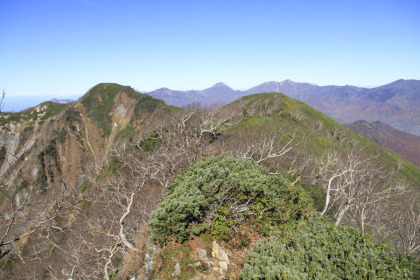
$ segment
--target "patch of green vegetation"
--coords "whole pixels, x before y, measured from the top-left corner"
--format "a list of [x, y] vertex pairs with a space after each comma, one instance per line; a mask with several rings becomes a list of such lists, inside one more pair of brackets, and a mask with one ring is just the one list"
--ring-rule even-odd
[[5, 146], [2, 146], [0, 149], [0, 163], [1, 163], [5, 160], [6, 156], [6, 150]]
[[225, 206], [221, 206], [215, 211], [217, 211], [212, 218], [212, 224], [210, 228], [210, 233], [214, 236], [218, 237], [218, 239], [225, 241], [229, 241], [231, 237], [230, 235], [230, 231], [231, 229], [236, 223], [235, 219], [231, 218], [230, 217], [230, 211], [228, 207], [229, 205]]
[[48, 166], [47, 169], [48, 177], [49, 181], [47, 182], [52, 183], [54, 180], [54, 174], [52, 169], [51, 166]]
[[14, 263], [14, 261], [18, 258], [13, 254], [8, 254], [8, 255], [0, 259], [0, 272], [1, 270], [2, 274], [7, 275], [11, 273]]
[[67, 123], [69, 123], [69, 127], [76, 137], [76, 140], [81, 148], [84, 150], [85, 149], [84, 144], [81, 133], [79, 132], [77, 128], [77, 124], [80, 123], [81, 119], [80, 114], [74, 107], [71, 107], [65, 112], [64, 117]]
[[90, 119], [101, 127], [103, 131], [103, 135], [106, 136], [110, 134], [112, 121], [110, 113], [114, 104], [114, 100], [116, 95], [125, 88], [117, 84], [109, 83], [105, 83], [103, 84], [99, 84], [91, 89], [82, 99], [81, 103], [86, 107], [87, 114]]
[[89, 182], [88, 181], [84, 181], [81, 188], [81, 192], [84, 193], [88, 191], [92, 186], [93, 185]]
[[102, 168], [102, 172], [98, 175], [98, 179], [102, 179], [107, 177], [107, 176], [111, 174], [115, 174], [118, 170], [120, 166], [120, 162], [118, 158], [116, 157], [112, 157], [110, 161]]
[[128, 138], [133, 134], [134, 130], [133, 126], [127, 125], [128, 126], [124, 129], [118, 132], [115, 137], [114, 142], [116, 142], [120, 139], [124, 139]]
[[163, 242], [171, 238], [181, 241], [187, 240], [193, 232], [190, 225], [196, 229], [198, 225], [210, 220], [210, 230], [217, 238], [225, 240], [229, 239], [229, 232], [233, 227], [251, 216], [264, 226], [264, 233], [268, 234], [275, 231], [282, 225], [309, 217], [312, 211], [310, 200], [301, 187], [294, 186], [280, 175], [270, 175], [267, 170], [259, 166], [253, 161], [235, 159], [230, 157], [220, 156], [204, 159], [195, 164], [173, 180], [167, 189], [167, 193], [160, 201], [157, 208], [153, 213], [151, 225], [152, 233], [152, 239]]
[[[48, 177], [50, 184], [54, 179], [53, 168], [58, 168], [58, 166], [56, 160], [57, 155], [56, 144], [57, 138], [50, 140], [49, 144], [45, 147], [45, 149], [40, 152], [37, 157], [40, 162], [41, 166], [41, 171], [36, 180], [35, 184], [40, 190], [42, 194], [46, 191], [47, 187]], [[56, 163], [52, 166], [48, 165], [46, 165], [45, 158], [47, 156], [52, 157]], [[45, 168], [47, 170], [48, 176], [45, 172]]]
[[47, 177], [44, 170], [42, 169], [40, 174], [38, 176], [36, 180], [36, 184], [41, 193], [45, 193], [47, 189]]
[[193, 267], [197, 260], [193, 256], [193, 250], [187, 246], [185, 246], [182, 244], [173, 243], [171, 242], [164, 247], [162, 255], [162, 266], [157, 274], [154, 279], [173, 279], [174, 274], [176, 265], [179, 264], [181, 270], [181, 274], [175, 279], [184, 280], [191, 279], [194, 274], [196, 268], [203, 271], [208, 268], [202, 263], [198, 268]]
[[32, 124], [31, 124], [27, 126], [26, 126], [23, 131], [29, 132], [33, 132], [34, 128]]
[[315, 210], [320, 211], [322, 211], [325, 204], [326, 190], [321, 187], [317, 185], [310, 185], [308, 186], [304, 186], [305, 191], [308, 193], [314, 202], [314, 206]]
[[240, 277], [244, 279], [289, 279], [293, 280], [310, 279], [419, 279], [419, 263], [414, 259], [405, 255], [397, 255], [393, 248], [385, 244], [374, 244], [371, 235], [360, 235], [355, 229], [348, 227], [337, 227], [319, 214], [307, 221], [303, 222], [296, 228], [288, 242], [274, 237], [268, 240], [259, 241], [249, 255], [249, 262], [245, 265]]
[[5, 125], [5, 124], [14, 122], [16, 123], [29, 122], [33, 122], [39, 119], [42, 125], [45, 120], [62, 112], [69, 104], [59, 104], [47, 101], [49, 102], [40, 103], [37, 107], [41, 108], [38, 112], [35, 108], [31, 108], [17, 113], [1, 113], [2, 117], [0, 119], [0, 125]]
[[153, 112], [160, 107], [167, 107], [163, 100], [156, 99], [151, 96], [143, 94], [135, 93], [137, 94], [133, 95], [137, 100], [137, 102], [135, 108], [135, 114], [137, 118], [141, 117], [141, 115], [145, 113], [149, 113], [149, 114]]
[[140, 142], [138, 146], [144, 151], [149, 152], [153, 151], [156, 147], [158, 142], [158, 133], [155, 131], [147, 138], [141, 141]]
[[48, 144], [44, 150], [44, 154], [48, 156], [55, 157], [57, 156], [57, 153], [55, 145], [55, 140], [51, 140], [49, 144]]
[[54, 133], [55, 137], [54, 137], [58, 142], [63, 143], [65, 142], [67, 135], [67, 133], [66, 129], [62, 128], [58, 130], [54, 130]]
[[47, 108], [42, 112], [45, 112], [45, 114], [39, 119], [44, 120], [45, 120], [53, 116], [57, 115], [63, 111], [67, 106], [68, 108], [68, 104], [62, 104], [54, 103], [49, 101], [41, 104], [41, 106], [46, 106]]
[[90, 206], [92, 202], [88, 200], [84, 200], [80, 205], [81, 209], [84, 210], [88, 209]]
[[[5, 199], [6, 198], [9, 191], [9, 188], [5, 189], [4, 189], [0, 191], [0, 205], [2, 205]], [[1, 182], [0, 185], [3, 185], [3, 182]]]
[[27, 188], [28, 186], [28, 182], [26, 180], [22, 180], [21, 182], [16, 189], [16, 193], [22, 190]]
[[279, 93], [260, 93], [262, 94], [257, 94], [245, 96], [246, 97], [241, 98], [241, 102], [246, 102], [242, 108], [242, 117], [249, 117], [249, 112], [253, 112], [253, 115], [265, 116], [269, 116], [279, 111], [279, 105], [284, 95]]
[[70, 123], [70, 127], [74, 132], [76, 129], [76, 128], [73, 123], [80, 122], [80, 113], [73, 107], [71, 107], [65, 112], [64, 117], [66, 121], [66, 122]]

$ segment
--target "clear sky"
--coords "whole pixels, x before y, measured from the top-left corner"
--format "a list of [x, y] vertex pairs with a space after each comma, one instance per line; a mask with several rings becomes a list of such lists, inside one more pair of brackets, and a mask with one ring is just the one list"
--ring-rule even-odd
[[285, 1], [245, 0], [237, 1], [223, 0], [166, 1], [152, 0], [148, 1], [64, 0], [0, 0], [0, 91], [3, 87], [9, 95], [31, 94], [36, 95], [43, 94], [59, 96], [65, 94], [83, 94], [90, 88], [100, 82], [115, 82], [131, 86], [140, 91], [149, 91], [163, 87], [174, 89], [203, 89], [221, 81], [236, 89], [245, 89], [267, 81], [281, 81], [287, 79], [324, 85], [328, 84], [366, 86], [382, 85], [398, 79], [420, 79], [420, 0], [385, 0]]

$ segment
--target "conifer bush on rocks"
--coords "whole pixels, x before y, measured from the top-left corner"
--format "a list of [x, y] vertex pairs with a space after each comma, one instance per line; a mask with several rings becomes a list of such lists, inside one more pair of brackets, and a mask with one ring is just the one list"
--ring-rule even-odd
[[152, 214], [151, 230], [153, 240], [163, 242], [171, 238], [182, 242], [186, 240], [193, 234], [198, 234], [203, 231], [209, 229], [211, 233], [219, 239], [228, 240], [230, 229], [251, 216], [264, 224], [264, 230], [268, 233], [274, 228], [287, 223], [305, 219], [312, 214], [311, 202], [302, 188], [291, 183], [280, 175], [272, 175], [264, 168], [249, 160], [243, 160], [222, 156], [206, 158], [193, 165], [174, 179], [168, 187], [166, 195], [161, 198], [157, 208]]

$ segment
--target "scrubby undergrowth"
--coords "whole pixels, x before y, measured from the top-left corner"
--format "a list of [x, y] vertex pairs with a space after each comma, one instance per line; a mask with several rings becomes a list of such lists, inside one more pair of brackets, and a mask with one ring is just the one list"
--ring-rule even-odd
[[[267, 170], [248, 160], [240, 160], [224, 156], [218, 156], [204, 159], [195, 164], [181, 174], [170, 184], [166, 195], [162, 197], [157, 208], [153, 213], [151, 222], [152, 240], [166, 244], [165, 252], [175, 245], [178, 251], [182, 243], [205, 232], [217, 240], [230, 241], [239, 229], [250, 219], [255, 220], [261, 240], [249, 250], [248, 261], [241, 273], [241, 279], [418, 279], [418, 265], [414, 259], [405, 255], [399, 255], [394, 248], [385, 244], [374, 244], [372, 236], [360, 235], [355, 229], [348, 227], [337, 227], [315, 212], [307, 195], [300, 186], [296, 186], [279, 175], [270, 174]], [[270, 239], [262, 238], [270, 235]], [[169, 268], [163, 264], [163, 269]], [[179, 241], [174, 243], [168, 240]]]
[[309, 221], [301, 224], [293, 233], [290, 239], [280, 239], [276, 237], [258, 242], [254, 248], [253, 252], [249, 254], [249, 263], [245, 265], [241, 275], [243, 279], [294, 279], [298, 280], [311, 279], [418, 279], [418, 270], [415, 260], [404, 255], [397, 255], [395, 249], [385, 244], [374, 244], [371, 235], [360, 235], [355, 229], [348, 227], [337, 227], [321, 216], [317, 215]]
[[252, 216], [263, 225], [261, 229], [264, 234], [271, 234], [279, 230], [279, 227], [285, 224], [307, 218], [312, 211], [310, 201], [303, 189], [290, 183], [280, 175], [270, 175], [267, 170], [248, 160], [239, 160], [229, 157], [219, 156], [201, 160], [177, 177], [169, 186], [166, 194], [160, 201], [157, 209], [153, 212], [151, 225], [152, 229], [152, 239], [163, 242], [171, 238], [181, 241], [185, 241], [192, 235], [196, 235], [208, 229], [215, 237], [226, 241], [230, 239], [230, 230], [249, 217]]

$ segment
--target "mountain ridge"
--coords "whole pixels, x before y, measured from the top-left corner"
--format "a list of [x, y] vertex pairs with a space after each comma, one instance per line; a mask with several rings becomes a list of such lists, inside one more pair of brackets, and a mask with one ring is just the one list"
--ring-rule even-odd
[[373, 88], [366, 88], [347, 85], [343, 86], [328, 85], [323, 86], [307, 83], [299, 83], [288, 80], [280, 82], [273, 81], [260, 84], [247, 90], [235, 90], [223, 83], [217, 84], [207, 89], [201, 90], [179, 91], [173, 91], [169, 89], [165, 92], [158, 90], [145, 93], [163, 100], [169, 104], [182, 107], [192, 103], [201, 103], [206, 106], [215, 103], [228, 103], [241, 97], [251, 94], [267, 92], [279, 92], [301, 101], [330, 116], [339, 122], [347, 123], [359, 120], [374, 121], [381, 121], [405, 132], [420, 135], [420, 80], [406, 80], [401, 79], [391, 83]]
[[[175, 267], [180, 267], [182, 277], [187, 278], [185, 271], [195, 274], [197, 261], [184, 263], [165, 254], [169, 248], [185, 248], [184, 244], [170, 244], [166, 249], [150, 241], [147, 225], [160, 197], [166, 192], [171, 192], [170, 184], [185, 170], [202, 159], [223, 154], [267, 168], [266, 172], [284, 174], [292, 191], [298, 183], [312, 199], [311, 205], [319, 211], [325, 208], [328, 177], [334, 170], [324, 161], [335, 155], [335, 166], [347, 167], [347, 159], [366, 164], [365, 157], [370, 165], [355, 166], [364, 176], [350, 176], [361, 181], [353, 185], [361, 196], [369, 195], [365, 180], [370, 179], [375, 187], [394, 186], [394, 179], [407, 179], [407, 188], [414, 194], [418, 193], [420, 185], [420, 169], [372, 141], [360, 137], [334, 120], [300, 101], [279, 93], [267, 93], [248, 95], [226, 105], [213, 108], [195, 106], [180, 108], [167, 105], [162, 101], [135, 91], [131, 87], [110, 83], [102, 83], [93, 87], [77, 102], [66, 104], [44, 103], [22, 113], [0, 113], [0, 163], [2, 167], [2, 194], [0, 198], [0, 212], [6, 218], [0, 221], [0, 232], [5, 233], [11, 220], [10, 243], [0, 243], [0, 249], [8, 254], [0, 259], [0, 278], [9, 279], [75, 278], [86, 279], [124, 279], [135, 276], [139, 279], [151, 279], [154, 273], [162, 273], [170, 278]], [[265, 199], [261, 199], [260, 206], [249, 212], [246, 198], [241, 204], [227, 204], [215, 212], [207, 208], [220, 220], [212, 220], [219, 226], [212, 229], [220, 236], [231, 235], [232, 218], [243, 213], [257, 214], [245, 225], [251, 235], [244, 235], [236, 242], [243, 250], [245, 245], [251, 247], [264, 236], [255, 233], [258, 228], [267, 233], [278, 231], [270, 225], [273, 217], [265, 209]], [[359, 228], [357, 207], [347, 208], [345, 201], [334, 192], [330, 196], [334, 203], [325, 212], [336, 225], [345, 224]], [[379, 219], [393, 230], [400, 214], [397, 210], [405, 210], [409, 205], [403, 196], [397, 205], [388, 205], [396, 211], [377, 212], [377, 205], [365, 205], [374, 216], [363, 216], [371, 223]], [[228, 270], [220, 270], [220, 263], [198, 266], [207, 273], [227, 277], [232, 269], [239, 273], [247, 257], [243, 255], [237, 267], [226, 263]], [[16, 205], [33, 197], [38, 203], [26, 203], [23, 208], [24, 214], [16, 216], [17, 224], [11, 218]], [[207, 228], [206, 224], [193, 223], [183, 230], [198, 234]], [[29, 236], [21, 238], [30, 228], [35, 228], [39, 221], [43, 226]], [[220, 248], [231, 250], [235, 257], [242, 253], [217, 241]], [[217, 201], [230, 198], [228, 190], [213, 198]], [[268, 220], [263, 228], [255, 219], [265, 215]], [[379, 241], [389, 237], [386, 230], [375, 235]], [[290, 211], [275, 211], [279, 218], [288, 216]], [[395, 243], [401, 252], [410, 252], [403, 244]], [[233, 171], [230, 178], [240, 185], [241, 181]], [[183, 250], [176, 252], [175, 256], [188, 257]], [[363, 233], [374, 233], [370, 223]], [[207, 177], [212, 178], [212, 171], [204, 168]], [[181, 195], [197, 193], [182, 190]], [[224, 180], [226, 173], [222, 170], [220, 180]], [[216, 181], [206, 187], [221, 185]], [[364, 202], [356, 198], [349, 203]], [[263, 184], [263, 188], [269, 188], [271, 184]], [[373, 195], [378, 191], [372, 187]], [[191, 243], [200, 241], [192, 238]]]
[[349, 129], [369, 139], [378, 143], [388, 149], [400, 155], [414, 164], [420, 167], [420, 136], [418, 136], [406, 133], [393, 128], [385, 123], [378, 122], [374, 122], [370, 123], [366, 121], [357, 121], [346, 125]]

